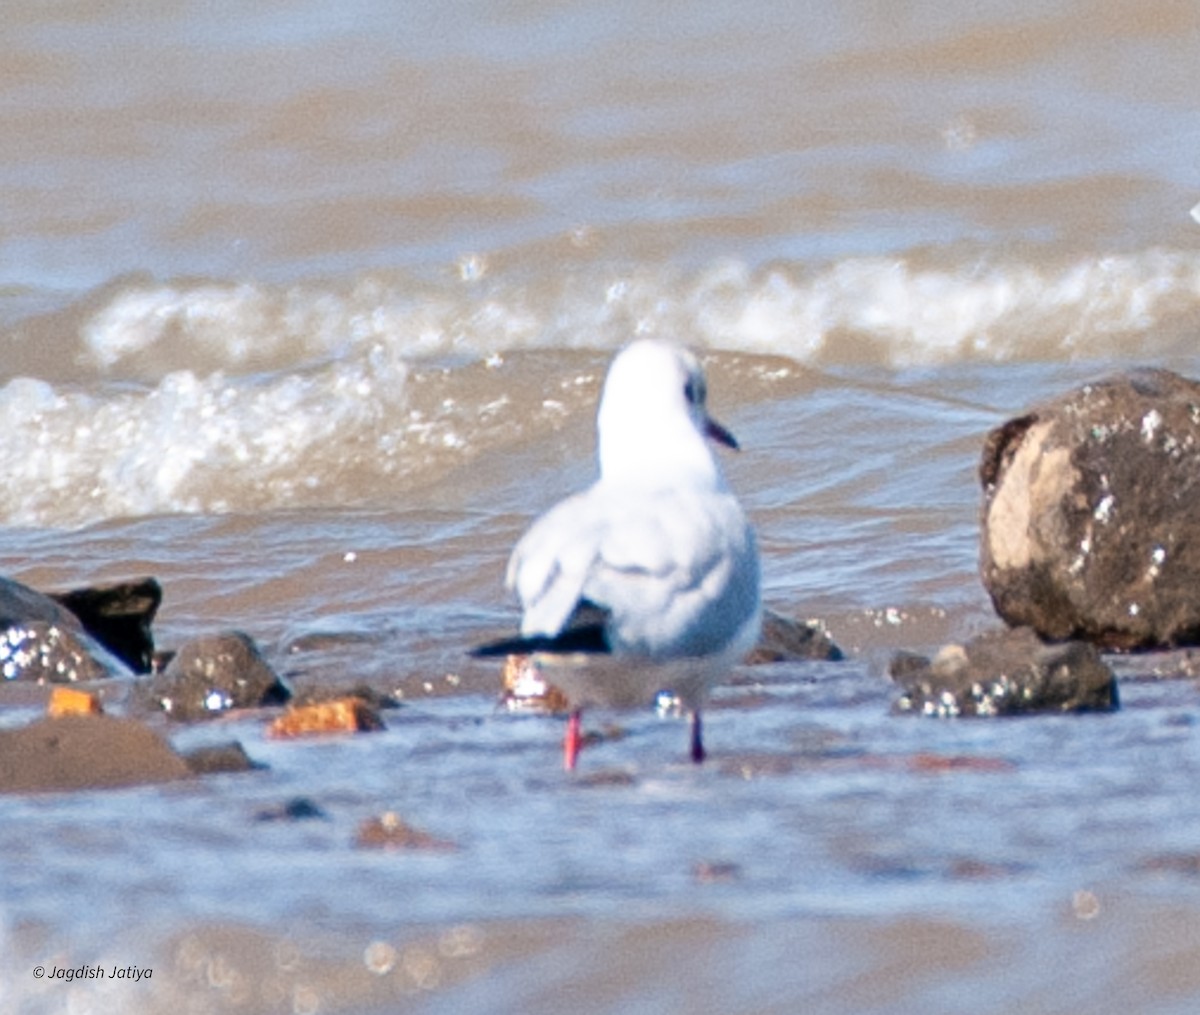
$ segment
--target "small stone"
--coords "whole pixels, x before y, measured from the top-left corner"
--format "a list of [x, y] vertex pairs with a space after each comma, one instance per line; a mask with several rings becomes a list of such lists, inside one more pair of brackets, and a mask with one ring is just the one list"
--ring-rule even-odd
[[799, 621], [789, 619], [769, 609], [763, 612], [762, 627], [759, 642], [746, 659], [747, 664], [752, 665], [777, 662], [810, 660], [837, 661], [844, 659], [844, 654], [831, 638], [823, 622], [817, 620]]
[[70, 715], [93, 715], [100, 714], [102, 710], [99, 698], [96, 694], [68, 687], [57, 686], [52, 689], [47, 706], [47, 715], [52, 718], [59, 718]]
[[360, 848], [449, 851], [457, 849], [455, 844], [409, 825], [393, 812], [386, 812], [381, 815], [367, 819], [360, 824], [356, 834], [355, 845]]
[[329, 820], [329, 815], [308, 797], [296, 797], [280, 805], [260, 809], [255, 815], [255, 820], [263, 822], [308, 820], [314, 819]]
[[240, 742], [232, 741], [228, 743], [196, 748], [184, 753], [183, 759], [194, 774], [203, 775], [245, 772], [266, 767], [255, 762], [247, 755]]
[[334, 733], [351, 733], [380, 731], [386, 728], [382, 718], [377, 710], [367, 702], [359, 698], [351, 697], [290, 708], [267, 727], [267, 736], [274, 738], [289, 738]]

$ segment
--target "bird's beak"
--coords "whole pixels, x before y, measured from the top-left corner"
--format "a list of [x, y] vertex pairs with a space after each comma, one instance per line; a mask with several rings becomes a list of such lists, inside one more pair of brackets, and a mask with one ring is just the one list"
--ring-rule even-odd
[[733, 450], [739, 450], [739, 445], [733, 434], [724, 426], [709, 416], [705, 416], [704, 420], [706, 436], [715, 441]]

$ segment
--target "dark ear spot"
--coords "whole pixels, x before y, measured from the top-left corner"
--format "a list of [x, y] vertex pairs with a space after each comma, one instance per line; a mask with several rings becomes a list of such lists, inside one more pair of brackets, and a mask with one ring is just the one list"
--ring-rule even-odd
[[698, 406], [704, 404], [706, 394], [703, 380], [695, 375], [689, 377], [684, 386], [684, 394], [686, 399], [690, 404]]

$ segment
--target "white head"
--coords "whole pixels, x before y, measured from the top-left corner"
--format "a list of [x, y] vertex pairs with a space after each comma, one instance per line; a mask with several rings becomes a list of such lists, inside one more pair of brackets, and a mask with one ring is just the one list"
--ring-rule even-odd
[[707, 444], [708, 437], [736, 450], [738, 444], [729, 431], [709, 416], [705, 407], [706, 381], [698, 359], [688, 350], [662, 341], [643, 339], [624, 347], [613, 360], [605, 382], [598, 414], [599, 467], [605, 481], [629, 481], [644, 485], [670, 484], [682, 478], [723, 487], [722, 474]]

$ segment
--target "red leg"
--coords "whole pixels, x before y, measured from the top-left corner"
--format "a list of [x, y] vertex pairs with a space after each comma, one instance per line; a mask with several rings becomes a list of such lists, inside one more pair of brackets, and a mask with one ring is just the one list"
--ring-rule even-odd
[[697, 710], [691, 713], [691, 743], [690, 748], [692, 761], [697, 764], [702, 764], [706, 756], [702, 741], [701, 713]]
[[581, 728], [581, 710], [575, 710], [570, 713], [564, 738], [563, 748], [564, 752], [564, 769], [571, 772], [575, 769], [578, 756], [583, 744]]

